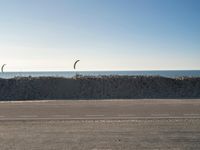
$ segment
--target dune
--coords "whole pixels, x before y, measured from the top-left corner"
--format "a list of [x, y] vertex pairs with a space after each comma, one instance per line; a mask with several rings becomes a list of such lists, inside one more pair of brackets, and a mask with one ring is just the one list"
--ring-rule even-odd
[[157, 76], [102, 76], [96, 77], [78, 76], [73, 78], [43, 77], [17, 77], [10, 79], [0, 79], [0, 100], [41, 100], [78, 99], [137, 99], [150, 99], [154, 98], [179, 99], [200, 98], [200, 78], [183, 77], [181, 78], [169, 78]]

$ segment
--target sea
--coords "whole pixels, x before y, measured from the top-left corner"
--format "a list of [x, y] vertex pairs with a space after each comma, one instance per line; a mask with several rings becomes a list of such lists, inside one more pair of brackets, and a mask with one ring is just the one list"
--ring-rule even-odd
[[159, 71], [153, 70], [155, 71], [53, 71], [35, 72], [6, 72], [0, 73], [0, 78], [5, 78], [7, 79], [17, 77], [60, 77], [71, 78], [78, 74], [78, 75], [87, 76], [116, 76], [114, 75], [123, 76], [159, 76], [172, 78], [183, 77], [200, 77], [200, 70], [165, 70]]

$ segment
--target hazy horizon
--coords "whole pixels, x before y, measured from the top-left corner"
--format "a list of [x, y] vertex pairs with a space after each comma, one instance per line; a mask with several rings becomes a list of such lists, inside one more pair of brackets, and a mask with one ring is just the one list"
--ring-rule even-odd
[[7, 64], [5, 71], [69, 71], [73, 70], [73, 64], [77, 58], [81, 60], [78, 64], [77, 70], [86, 71], [105, 71], [109, 70], [118, 71], [134, 70], [138, 71], [143, 70], [200, 70], [200, 1], [196, 0], [170, 0], [166, 1], [154, 0], [76, 0], [9, 0], [11, 1], [2, 0], [0, 3], [0, 65]]
[[[3, 73], [5, 74], [6, 73], [10, 73], [14, 72], [12, 73], [20, 72], [18, 73], [23, 72], [158, 72], [167, 71], [165, 72], [172, 71], [178, 72], [187, 71], [185, 72], [190, 71], [198, 71], [199, 73], [200, 69], [192, 70], [178, 70], [176, 69], [172, 70], [174, 69], [170, 70], [160, 70], [162, 69], [158, 70], [83, 70], [79, 69], [75, 70], [71, 69], [72, 70], [21, 70], [23, 71], [16, 70], [12, 71], [14, 70], [9, 70], [6, 68]], [[0, 73], [2, 73], [1, 71]]]

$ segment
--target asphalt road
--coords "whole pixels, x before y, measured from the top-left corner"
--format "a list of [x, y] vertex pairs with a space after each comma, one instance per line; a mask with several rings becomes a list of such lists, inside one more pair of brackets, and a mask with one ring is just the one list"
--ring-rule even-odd
[[129, 120], [134, 119], [164, 119], [168, 118], [172, 119], [193, 118], [200, 118], [200, 99], [196, 99], [194, 100], [190, 99], [182, 100], [175, 100], [171, 99], [167, 100], [166, 99], [152, 100], [146, 100], [76, 100], [42, 101], [32, 101], [4, 102], [0, 102], [0, 120], [55, 120], [59, 119], [66, 120], [83, 120], [96, 119], [121, 120], [125, 119]]
[[0, 149], [3, 150], [59, 150], [131, 150], [135, 149], [146, 150], [153, 150], [158, 149], [167, 150], [172, 149], [177, 150], [200, 149], [200, 100], [151, 100], [104, 100], [76, 101], [56, 101], [12, 102], [0, 102]]

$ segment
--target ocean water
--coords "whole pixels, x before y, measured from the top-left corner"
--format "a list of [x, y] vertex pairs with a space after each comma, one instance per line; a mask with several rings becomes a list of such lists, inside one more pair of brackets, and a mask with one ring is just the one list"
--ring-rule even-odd
[[30, 77], [28, 76], [37, 77], [42, 77], [40, 76], [47, 77], [64, 77], [69, 78], [73, 77], [77, 74], [85, 76], [104, 76], [117, 75], [124, 76], [122, 75], [132, 76], [136, 75], [149, 76], [160, 76], [173, 78], [178, 77], [200, 77], [200, 70], [175, 70], [171, 71], [167, 70], [165, 71], [75, 71], [77, 72], [71, 71], [49, 72], [8, 72], [0, 73], [0, 78], [5, 78], [24, 77]]

